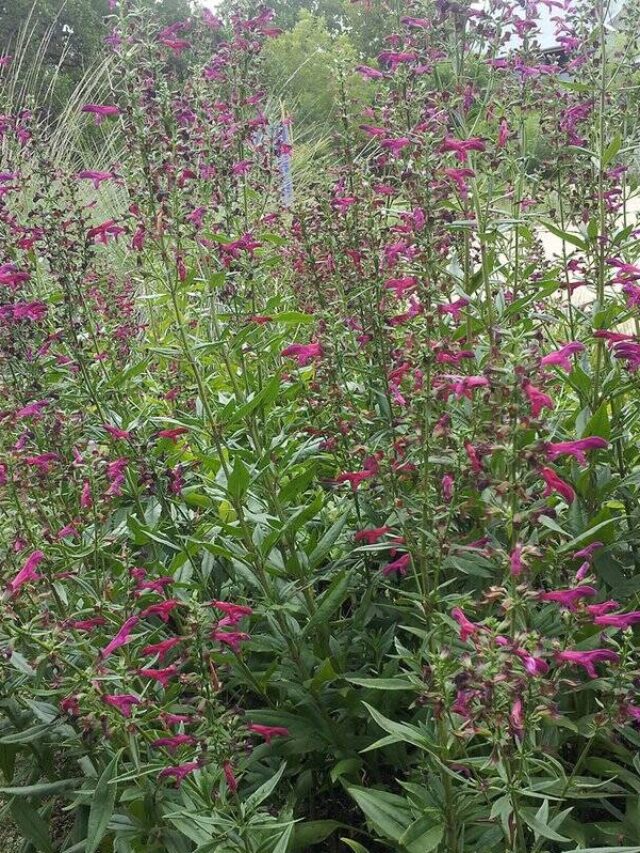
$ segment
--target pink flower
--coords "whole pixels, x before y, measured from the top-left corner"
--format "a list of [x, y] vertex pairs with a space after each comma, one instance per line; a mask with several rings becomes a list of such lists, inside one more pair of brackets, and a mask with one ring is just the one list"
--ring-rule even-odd
[[197, 742], [196, 738], [191, 735], [183, 734], [179, 734], [167, 737], [159, 738], [151, 742], [151, 747], [161, 748], [165, 748], [172, 753], [184, 745], [193, 745]]
[[585, 559], [589, 560], [592, 556], [595, 551], [605, 546], [601, 541], [597, 541], [590, 544], [584, 548], [574, 553], [573, 556], [574, 559]]
[[[462, 310], [470, 304], [467, 298], [462, 297], [452, 302], [439, 305], [437, 310], [439, 314], [444, 315], [449, 314], [456, 322], [460, 321]], [[453, 170], [444, 170], [448, 172]], [[472, 171], [470, 170], [463, 170], [466, 171]], [[456, 170], [459, 171], [464, 171], [462, 170]]]
[[149, 655], [153, 656], [158, 655], [159, 660], [162, 661], [167, 653], [174, 647], [182, 642], [182, 637], [171, 637], [157, 643], [145, 646], [142, 650], [142, 655]]
[[100, 657], [104, 660], [112, 654], [115, 650], [128, 643], [132, 632], [140, 620], [139, 617], [134, 615], [128, 618], [123, 624], [119, 630], [105, 648], [100, 651]]
[[114, 438], [120, 440], [127, 440], [131, 438], [131, 433], [127, 431], [117, 427], [115, 427], [105, 423], [102, 425], [106, 432]]
[[199, 769], [200, 765], [198, 761], [193, 761], [176, 766], [164, 768], [159, 775], [160, 778], [174, 778], [177, 786], [179, 786], [187, 775]]
[[603, 627], [613, 627], [617, 629], [625, 629], [640, 622], [640, 611], [632, 611], [624, 614], [619, 614], [599, 615], [595, 617], [594, 624]]
[[250, 639], [249, 634], [243, 632], [225, 631], [216, 629], [212, 632], [211, 637], [221, 643], [230, 647], [234, 653], [239, 654], [240, 650], [240, 643]]
[[389, 150], [395, 157], [406, 147], [412, 143], [407, 137], [400, 137], [395, 139], [391, 138], [383, 139], [380, 144], [382, 148]]
[[509, 721], [511, 732], [516, 739], [521, 740], [524, 733], [524, 723], [523, 704], [521, 699], [517, 698], [513, 703], [509, 716]]
[[486, 147], [484, 141], [479, 138], [475, 137], [467, 140], [458, 140], [454, 138], [446, 138], [443, 142], [440, 150], [443, 152], [455, 152], [457, 159], [461, 162], [467, 162], [469, 151], [484, 151]]
[[552, 591], [540, 593], [540, 599], [545, 602], [554, 602], [572, 611], [576, 609], [579, 600], [586, 597], [593, 597], [598, 594], [596, 589], [590, 586], [579, 586], [572, 589]]
[[497, 143], [499, 148], [503, 148], [507, 143], [511, 135], [510, 131], [509, 126], [506, 119], [502, 118], [499, 125], [498, 138]]
[[92, 501], [91, 486], [89, 481], [85, 480], [82, 487], [80, 500], [80, 504], [81, 508], [86, 509], [92, 507]]
[[542, 409], [546, 408], [550, 410], [554, 409], [554, 404], [552, 400], [549, 396], [533, 386], [530, 382], [526, 382], [523, 389], [531, 405], [531, 411], [532, 417], [537, 418], [540, 414]]
[[173, 609], [181, 604], [177, 599], [169, 599], [159, 603], [153, 604], [144, 609], [140, 614], [140, 618], [147, 618], [150, 616], [158, 616], [162, 621], [166, 623], [169, 621], [170, 615]]
[[187, 434], [189, 431], [189, 429], [185, 427], [176, 427], [158, 431], [155, 437], [165, 439], [174, 440], [183, 435]]
[[233, 625], [238, 624], [243, 617], [250, 616], [253, 612], [252, 608], [247, 605], [242, 605], [221, 601], [213, 601], [209, 605], [226, 614], [225, 621], [225, 625]]
[[455, 621], [460, 625], [460, 639], [462, 642], [466, 642], [470, 636], [474, 636], [480, 632], [485, 630], [484, 627], [469, 620], [460, 608], [457, 607], [452, 610], [451, 615]]
[[37, 569], [41, 562], [46, 558], [42, 551], [36, 550], [29, 557], [26, 561], [23, 566], [13, 579], [8, 586], [8, 590], [11, 596], [16, 595], [24, 584], [39, 580], [42, 576], [37, 573]]
[[349, 482], [354, 493], [360, 484], [366, 480], [374, 477], [378, 472], [379, 468], [377, 460], [374, 456], [365, 458], [363, 465], [363, 470], [359, 472], [343, 472], [336, 478], [335, 483]]
[[171, 665], [163, 669], [149, 668], [145, 668], [137, 669], [136, 672], [139, 676], [146, 677], [156, 681], [160, 683], [164, 689], [166, 689], [170, 680], [178, 675], [178, 671], [176, 665]]
[[546, 674], [549, 670], [549, 666], [544, 659], [530, 654], [524, 650], [516, 648], [515, 653], [522, 661], [527, 672], [533, 676], [541, 676]]
[[540, 363], [544, 366], [558, 366], [568, 372], [572, 371], [572, 364], [570, 360], [572, 356], [585, 350], [585, 345], [577, 341], [573, 341], [568, 343], [558, 350], [543, 357]]
[[223, 770], [226, 782], [229, 789], [232, 793], [236, 792], [238, 787], [238, 783], [234, 774], [232, 764], [228, 760], [223, 762]]
[[257, 724], [249, 724], [248, 729], [264, 738], [267, 743], [270, 743], [273, 737], [282, 736], [289, 736], [290, 732], [286, 727], [272, 726]]
[[120, 110], [116, 106], [110, 105], [87, 104], [82, 107], [81, 112], [93, 114], [95, 117], [96, 124], [99, 125], [105, 118], [115, 116], [120, 114]]
[[141, 700], [133, 694], [122, 694], [120, 695], [104, 695], [100, 698], [102, 702], [116, 708], [124, 717], [129, 718], [131, 717], [132, 709], [133, 706], [140, 704]]
[[373, 528], [362, 530], [356, 532], [354, 538], [355, 542], [365, 542], [370, 545], [377, 543], [383, 536], [391, 530], [391, 528], [387, 526], [382, 526], [384, 527]]
[[605, 439], [595, 436], [572, 441], [552, 443], [547, 445], [546, 452], [549, 459], [553, 461], [559, 457], [566, 455], [573, 456], [580, 465], [588, 465], [588, 462], [585, 453], [590, 450], [607, 448], [610, 444]]
[[442, 477], [441, 484], [443, 498], [446, 503], [450, 503], [453, 497], [454, 485], [454, 477], [450, 474], [446, 474]]
[[620, 603], [614, 600], [609, 600], [598, 604], [587, 605], [586, 609], [589, 614], [593, 616], [600, 616], [620, 607]]
[[388, 563], [382, 570], [383, 575], [386, 576], [396, 572], [400, 575], [406, 575], [411, 562], [411, 558], [410, 554], [403, 554], [392, 562]]
[[90, 180], [93, 182], [95, 189], [99, 188], [101, 182], [115, 178], [114, 172], [90, 170], [84, 170], [76, 174], [77, 179], [85, 179]]
[[310, 363], [314, 358], [321, 357], [323, 353], [322, 346], [316, 341], [306, 345], [300, 344], [292, 344], [288, 346], [281, 351], [281, 356], [294, 358], [299, 366], [303, 367]]
[[418, 279], [414, 276], [407, 276], [399, 278], [391, 278], [385, 281], [385, 288], [392, 290], [398, 298], [404, 297], [406, 293], [413, 291], [417, 287]]
[[522, 552], [523, 548], [521, 544], [517, 543], [510, 555], [510, 571], [512, 576], [517, 577], [521, 575], [524, 567], [522, 559]]
[[590, 678], [597, 678], [598, 676], [595, 667], [596, 663], [618, 663], [620, 659], [618, 654], [612, 651], [604, 649], [596, 649], [589, 651], [567, 651], [556, 653], [555, 658], [558, 662], [566, 663], [584, 668]]
[[91, 631], [97, 627], [100, 627], [106, 624], [105, 618], [101, 616], [97, 616], [84, 620], [71, 620], [68, 624], [73, 630], [87, 631]]
[[575, 493], [572, 487], [564, 481], [551, 468], [545, 467], [541, 469], [540, 473], [546, 484], [543, 496], [548, 497], [554, 493], [558, 493], [570, 504], [575, 498]]

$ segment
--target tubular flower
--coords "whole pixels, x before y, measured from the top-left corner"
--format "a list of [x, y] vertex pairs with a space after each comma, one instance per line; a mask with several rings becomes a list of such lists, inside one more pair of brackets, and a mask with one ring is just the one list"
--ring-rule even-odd
[[543, 357], [540, 363], [544, 366], [557, 366], [567, 372], [571, 372], [572, 366], [571, 357], [585, 350], [585, 345], [577, 341], [571, 341], [558, 350]]
[[618, 654], [612, 651], [604, 649], [596, 649], [589, 651], [566, 651], [557, 653], [555, 656], [556, 661], [582, 667], [587, 673], [590, 678], [597, 678], [598, 676], [595, 666], [598, 663], [611, 663], [615, 664], [619, 662], [620, 658]]

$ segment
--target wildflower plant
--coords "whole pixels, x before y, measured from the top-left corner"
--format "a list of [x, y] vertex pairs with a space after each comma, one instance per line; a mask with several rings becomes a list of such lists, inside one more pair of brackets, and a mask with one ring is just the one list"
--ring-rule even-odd
[[[624, 9], [612, 24], [607, 0], [566, 3], [555, 23], [561, 51], [545, 57], [539, 41], [542, 3], [419, 2], [380, 10], [390, 27], [379, 56], [357, 65], [370, 97], [357, 124], [345, 91], [332, 164], [305, 193], [283, 198], [282, 155], [290, 153], [290, 135], [275, 132], [261, 73], [261, 48], [279, 33], [269, 9], [196, 16], [160, 29], [143, 8], [123, 1], [112, 5], [107, 41], [115, 69], [110, 97], [78, 108], [94, 133], [121, 134], [119, 162], [72, 170], [52, 160], [46, 134], [27, 109], [0, 116], [2, 435], [0, 474], [3, 539], [0, 734], [4, 806], [30, 845], [40, 850], [251, 851], [338, 850], [475, 851], [638, 850], [638, 743], [638, 391], [640, 275], [630, 153], [635, 141], [637, 9]], [[60, 806], [72, 816], [60, 832]]]

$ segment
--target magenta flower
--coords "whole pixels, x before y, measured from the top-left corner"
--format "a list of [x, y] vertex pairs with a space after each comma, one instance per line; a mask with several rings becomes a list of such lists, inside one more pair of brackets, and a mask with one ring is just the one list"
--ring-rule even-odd
[[446, 474], [442, 477], [441, 484], [443, 499], [446, 503], [450, 503], [453, 497], [454, 485], [454, 477], [450, 474]]
[[151, 616], [158, 616], [163, 622], [167, 623], [174, 608], [180, 606], [181, 604], [177, 599], [169, 599], [159, 603], [153, 604], [144, 609], [140, 614], [140, 618], [147, 618]]
[[374, 477], [378, 472], [379, 468], [378, 463], [375, 457], [371, 456], [366, 459], [363, 464], [363, 470], [359, 472], [344, 472], [338, 475], [335, 482], [339, 484], [345, 482], [349, 482], [354, 493], [360, 484], [365, 481]]
[[576, 354], [585, 351], [585, 345], [577, 341], [573, 341], [568, 343], [555, 352], [548, 354], [541, 359], [541, 365], [546, 366], [557, 366], [570, 373], [572, 369], [571, 357]]
[[396, 572], [400, 575], [406, 575], [411, 562], [411, 558], [410, 554], [404, 554], [402, 555], [386, 565], [382, 570], [383, 575], [386, 576]]
[[100, 125], [105, 118], [119, 115], [120, 111], [118, 107], [110, 105], [87, 104], [82, 107], [81, 112], [92, 114], [94, 115], [96, 125]]
[[555, 493], [559, 494], [570, 504], [575, 498], [575, 493], [572, 487], [558, 476], [551, 468], [545, 467], [540, 470], [540, 473], [545, 482], [545, 488], [543, 496], [548, 497]]
[[589, 614], [595, 617], [605, 614], [620, 607], [620, 603], [614, 600], [609, 600], [598, 604], [587, 605], [586, 609]]
[[142, 654], [153, 656], [158, 655], [159, 660], [162, 661], [167, 653], [174, 647], [182, 642], [182, 637], [171, 637], [157, 643], [145, 646], [142, 650]]
[[540, 600], [547, 602], [554, 602], [572, 611], [576, 610], [578, 601], [583, 598], [590, 597], [594, 597], [598, 594], [596, 589], [590, 586], [583, 585], [572, 589], [551, 591], [540, 593]]
[[469, 620], [460, 608], [457, 607], [452, 610], [451, 615], [455, 621], [460, 625], [460, 639], [462, 642], [466, 642], [470, 636], [474, 636], [485, 629], [484, 627]]
[[625, 629], [640, 622], [640, 611], [632, 611], [627, 613], [619, 614], [597, 615], [594, 620], [594, 624], [603, 627], [613, 627], [617, 629]]
[[167, 737], [159, 738], [151, 742], [151, 747], [162, 748], [166, 748], [169, 752], [173, 753], [181, 747], [187, 745], [193, 745], [197, 743], [196, 738], [191, 735], [183, 734], [179, 734]]
[[110, 425], [106, 423], [102, 425], [106, 432], [114, 438], [120, 440], [127, 440], [131, 438], [131, 432]]
[[618, 654], [612, 651], [604, 649], [596, 649], [589, 651], [567, 651], [556, 653], [555, 657], [556, 661], [582, 667], [587, 673], [590, 678], [597, 678], [598, 676], [595, 666], [598, 663], [618, 663], [620, 659]]
[[82, 170], [76, 174], [77, 179], [92, 180], [95, 189], [99, 188], [101, 182], [109, 180], [117, 176], [112, 172], [93, 170]]
[[201, 766], [197, 760], [179, 765], [165, 768], [159, 773], [159, 778], [172, 778], [176, 781], [176, 786], [180, 786], [185, 777], [196, 770]]
[[281, 351], [281, 356], [294, 358], [299, 366], [303, 367], [310, 363], [314, 358], [321, 357], [323, 353], [321, 344], [315, 342], [306, 345], [300, 344], [292, 344], [288, 346]]
[[167, 439], [174, 441], [179, 437], [188, 433], [189, 433], [189, 429], [185, 427], [177, 427], [173, 428], [170, 428], [158, 431], [156, 434], [156, 438]]
[[532, 676], [541, 676], [546, 674], [549, 670], [549, 666], [543, 658], [532, 655], [521, 649], [516, 649], [515, 653], [522, 661], [526, 671]]
[[238, 783], [231, 764], [228, 760], [223, 762], [223, 770], [226, 782], [229, 789], [232, 793], [236, 792], [238, 787]]
[[457, 159], [461, 162], [466, 162], [470, 151], [477, 151], [481, 152], [485, 150], [486, 146], [483, 140], [476, 137], [465, 140], [460, 140], [448, 137], [443, 142], [440, 150], [443, 152], [455, 152]]
[[166, 689], [170, 680], [178, 675], [178, 671], [176, 665], [171, 665], [163, 669], [149, 668], [143, 668], [135, 670], [137, 675], [157, 681], [165, 689]]
[[230, 647], [234, 653], [239, 654], [240, 650], [240, 644], [250, 638], [249, 634], [243, 632], [225, 631], [216, 629], [211, 634], [212, 639], [216, 640], [221, 643]]
[[387, 526], [381, 526], [383, 527], [373, 528], [357, 531], [354, 536], [355, 542], [364, 542], [369, 545], [375, 544], [386, 534], [392, 529]]
[[589, 560], [592, 556], [595, 551], [605, 546], [603, 542], [597, 541], [590, 544], [584, 548], [574, 553], [573, 556], [574, 559], [584, 559]]
[[140, 704], [141, 700], [133, 694], [123, 694], [119, 695], [104, 695], [100, 698], [102, 702], [116, 708], [125, 718], [130, 718], [131, 716], [133, 706]]
[[523, 704], [521, 699], [517, 698], [513, 703], [509, 716], [509, 723], [511, 732], [516, 739], [522, 740], [524, 733], [524, 721]]
[[407, 276], [399, 278], [392, 278], [385, 281], [385, 288], [392, 290], [398, 298], [404, 297], [406, 293], [413, 291], [417, 287], [418, 279], [414, 276]]
[[381, 140], [380, 146], [390, 151], [393, 156], [397, 156], [403, 149], [411, 144], [410, 138], [404, 137], [400, 137], [398, 138], [388, 138]]
[[249, 605], [241, 605], [229, 602], [219, 601], [212, 601], [209, 605], [226, 614], [224, 621], [226, 625], [234, 625], [239, 623], [242, 618], [249, 616], [254, 612]]
[[550, 410], [554, 410], [554, 404], [552, 400], [549, 396], [533, 386], [530, 382], [526, 382], [523, 389], [531, 405], [531, 415], [535, 418], [539, 417], [543, 408], [546, 408]]
[[128, 618], [123, 624], [119, 630], [109, 643], [100, 652], [100, 657], [104, 660], [110, 656], [115, 650], [128, 643], [132, 632], [140, 620], [139, 617], [134, 615]]
[[572, 441], [552, 443], [547, 445], [546, 452], [549, 459], [553, 461], [559, 457], [567, 455], [575, 458], [578, 463], [584, 466], [588, 464], [586, 453], [591, 450], [608, 448], [609, 444], [605, 439], [595, 436]]
[[522, 574], [524, 567], [522, 556], [523, 546], [517, 543], [510, 555], [510, 571], [512, 576], [517, 577]]
[[28, 558], [20, 570], [8, 585], [8, 591], [11, 596], [16, 595], [24, 584], [37, 581], [42, 577], [36, 571], [41, 562], [46, 558], [42, 551], [36, 550]]
[[272, 726], [257, 724], [251, 724], [247, 727], [250, 731], [259, 735], [268, 743], [270, 743], [273, 737], [281, 737], [289, 736], [290, 732], [286, 727]]
[[499, 125], [497, 145], [498, 144], [499, 149], [505, 147], [511, 135], [510, 129], [507, 120], [504, 118], [502, 118]]

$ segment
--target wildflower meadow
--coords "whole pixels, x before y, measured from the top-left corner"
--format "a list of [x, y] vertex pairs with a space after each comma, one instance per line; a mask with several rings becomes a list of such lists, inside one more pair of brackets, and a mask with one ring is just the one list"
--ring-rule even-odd
[[344, 34], [328, 37], [319, 96], [332, 92], [322, 139], [308, 124], [298, 143], [296, 109], [274, 89], [266, 64], [293, 39], [282, 7], [194, 5], [168, 24], [147, 0], [105, 2], [102, 64], [83, 78], [55, 113], [19, 84], [29, 70], [16, 52], [0, 59], [0, 852], [85, 853], [382, 853], [640, 853], [640, 219], [640, 6], [633, 0], [355, 0], [347, 11], [380, 30], [348, 51]]

